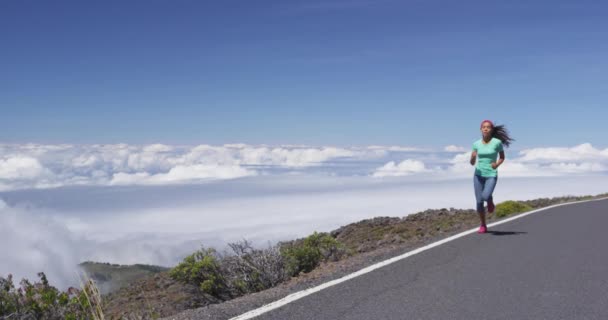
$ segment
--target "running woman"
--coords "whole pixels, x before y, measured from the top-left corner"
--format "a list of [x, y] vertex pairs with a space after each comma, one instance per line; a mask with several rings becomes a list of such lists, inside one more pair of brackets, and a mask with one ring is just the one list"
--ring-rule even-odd
[[[488, 213], [494, 213], [495, 207], [492, 195], [498, 179], [497, 168], [505, 161], [505, 153], [503, 149], [503, 145], [509, 147], [510, 143], [515, 140], [510, 137], [504, 125], [499, 125], [495, 126], [490, 120], [484, 120], [481, 124], [481, 129], [482, 138], [474, 142], [470, 161], [471, 165], [475, 165], [474, 186], [476, 201], [476, 206], [480, 219], [480, 225], [478, 233], [487, 233], [486, 217], [484, 205], [484, 201], [487, 202]], [[499, 155], [499, 159], [497, 161], [497, 155]]]

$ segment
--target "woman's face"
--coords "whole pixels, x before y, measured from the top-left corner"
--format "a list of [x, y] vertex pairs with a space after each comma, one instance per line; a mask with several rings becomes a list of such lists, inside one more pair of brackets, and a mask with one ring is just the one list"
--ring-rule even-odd
[[491, 136], [492, 129], [492, 125], [490, 123], [486, 122], [484, 122], [481, 127], [481, 132], [484, 137], [488, 137]]

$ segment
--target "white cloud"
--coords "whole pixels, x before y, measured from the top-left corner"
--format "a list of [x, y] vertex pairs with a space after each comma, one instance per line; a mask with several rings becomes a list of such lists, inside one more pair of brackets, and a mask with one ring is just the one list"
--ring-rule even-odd
[[397, 164], [393, 161], [388, 162], [383, 166], [377, 169], [372, 175], [374, 177], [404, 176], [424, 172], [429, 172], [430, 170], [426, 168], [424, 163], [422, 161], [407, 159]]
[[540, 148], [535, 148], [523, 150], [519, 153], [522, 156], [512, 159], [508, 159], [499, 170], [507, 176], [557, 176], [589, 174], [599, 172], [604, 172], [608, 170], [608, 149], [601, 150], [594, 148], [590, 143], [584, 143], [570, 148], [562, 147]]
[[0, 251], [3, 255], [0, 261], [0, 276], [6, 277], [9, 273], [14, 275], [15, 281], [19, 282], [23, 277], [33, 280], [37, 279], [36, 273], [44, 271], [51, 282], [62, 287], [77, 284], [76, 271], [84, 249], [88, 245], [86, 241], [70, 232], [61, 221], [42, 214], [36, 214], [26, 209], [7, 206], [5, 202], [0, 199], [0, 234], [2, 234], [2, 241], [0, 241]]
[[241, 149], [239, 156], [243, 164], [252, 165], [271, 165], [291, 167], [303, 167], [320, 165], [321, 163], [332, 159], [349, 157], [353, 157], [358, 154], [353, 151], [341, 148], [328, 147], [318, 148], [295, 148], [291, 149], [280, 147], [271, 148], [263, 147], [261, 148], [249, 147]]
[[536, 163], [529, 163], [516, 160], [505, 162], [499, 169], [499, 175], [505, 177], [529, 177], [558, 176], [589, 174], [608, 171], [608, 169], [605, 165], [598, 163], [584, 162], [576, 163], [572, 162], [546, 163], [542, 164]]
[[255, 171], [245, 169], [239, 166], [198, 165], [185, 166], [181, 165], [177, 165], [168, 172], [152, 175], [142, 172], [132, 174], [124, 173], [115, 173], [110, 185], [128, 185], [132, 184], [151, 185], [158, 185], [174, 183], [182, 183], [190, 181], [214, 179], [231, 179], [248, 176], [256, 175]]
[[551, 170], [538, 164], [525, 163], [515, 160], [506, 162], [501, 165], [498, 170], [500, 177], [533, 177], [554, 176], [558, 176], [559, 174], [553, 170]]
[[449, 145], [445, 147], [444, 146], [444, 151], [449, 152], [464, 152], [467, 150], [463, 147], [454, 145]]
[[139, 184], [143, 181], [146, 181], [150, 176], [151, 175], [145, 172], [135, 173], [131, 174], [119, 172], [114, 174], [112, 180], [110, 181], [110, 185], [122, 185]]
[[171, 182], [188, 180], [191, 179], [207, 179], [211, 178], [220, 179], [230, 179], [252, 175], [255, 175], [255, 171], [251, 171], [238, 166], [229, 166], [207, 165], [197, 164], [199, 165], [183, 166], [177, 166], [172, 168], [168, 173], [155, 175], [155, 177], [159, 177], [159, 180]]
[[158, 152], [168, 152], [173, 150], [174, 149], [170, 146], [169, 146], [162, 144], [151, 144], [153, 145], [148, 145], [143, 147], [143, 152], [155, 153]]
[[0, 159], [0, 179], [11, 180], [34, 179], [40, 176], [44, 173], [44, 169], [37, 159], [31, 157], [25, 156], [15, 156], [13, 157], [9, 157], [5, 159]]
[[242, 144], [224, 144], [224, 147], [228, 148], [232, 148], [241, 149], [247, 147], [247, 146], [248, 145], [240, 143]]
[[379, 150], [397, 152], [408, 152], [420, 151], [424, 150], [416, 147], [392, 146], [387, 146], [371, 145], [373, 146], [368, 146], [367, 149], [372, 150]]
[[585, 163], [555, 163], [550, 165], [550, 168], [558, 172], [565, 173], [586, 173], [599, 172], [606, 171], [608, 168], [600, 163], [583, 162]]
[[465, 153], [457, 154], [449, 161], [450, 165], [444, 170], [446, 175], [449, 175], [455, 177], [459, 177], [472, 176], [474, 170], [470, 163], [471, 152], [467, 152]]
[[590, 143], [585, 143], [574, 147], [568, 148], [561, 147], [541, 148], [526, 149], [521, 151], [519, 160], [523, 162], [569, 162], [586, 160], [597, 161], [608, 161], [608, 148], [602, 150], [594, 148]]

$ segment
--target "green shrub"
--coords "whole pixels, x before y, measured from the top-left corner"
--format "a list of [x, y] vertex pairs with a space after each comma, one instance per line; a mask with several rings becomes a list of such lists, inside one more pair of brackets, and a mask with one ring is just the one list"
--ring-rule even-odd
[[219, 257], [214, 249], [208, 249], [202, 248], [184, 259], [183, 261], [170, 271], [170, 276], [174, 279], [181, 282], [195, 285], [200, 288], [203, 292], [219, 298], [232, 298], [226, 289], [226, 281], [222, 275], [221, 269], [219, 261]]
[[232, 243], [228, 243], [233, 252], [222, 259], [222, 268], [223, 272], [229, 280], [230, 289], [240, 294], [256, 292], [273, 287], [289, 278], [285, 271], [285, 267], [283, 259], [281, 255], [279, 246], [275, 245], [262, 249], [255, 249], [247, 239]]
[[20, 283], [20, 287], [16, 289], [11, 274], [6, 278], [0, 277], [0, 319], [48, 319], [103, 319], [101, 296], [94, 283], [90, 281], [83, 285], [82, 290], [73, 288], [69, 288], [67, 292], [62, 292], [50, 285], [44, 273], [39, 273], [40, 282], [36, 282], [32, 283], [24, 278]]
[[532, 207], [524, 203], [516, 201], [505, 201], [496, 205], [496, 216], [500, 218], [501, 217], [505, 217], [512, 214], [517, 213], [521, 213], [532, 210]]
[[338, 260], [345, 253], [344, 246], [328, 234], [320, 233], [316, 232], [301, 241], [296, 241], [284, 245], [281, 253], [285, 261], [287, 272], [290, 276], [295, 276], [302, 272], [308, 273], [318, 266], [321, 261]]
[[282, 257], [277, 246], [272, 246], [266, 249], [254, 249], [247, 240], [228, 244], [233, 252], [229, 254], [220, 255], [213, 249], [202, 249], [185, 258], [180, 264], [170, 270], [169, 274], [172, 278], [185, 284], [194, 285], [205, 293], [222, 300], [228, 300], [249, 293], [261, 291], [273, 287], [287, 279]]
[[321, 259], [320, 251], [316, 248], [311, 247], [302, 245], [303, 246], [291, 246], [284, 249], [283, 253], [282, 253], [286, 261], [286, 266], [288, 274], [292, 276], [297, 276], [301, 272], [309, 272], [313, 270], [319, 263]]

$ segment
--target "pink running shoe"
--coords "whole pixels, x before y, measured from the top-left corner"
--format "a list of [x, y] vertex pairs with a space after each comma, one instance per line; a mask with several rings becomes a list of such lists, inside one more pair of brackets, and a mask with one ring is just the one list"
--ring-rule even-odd
[[488, 210], [489, 213], [493, 213], [495, 209], [495, 206], [493, 202], [488, 202], [487, 206]]
[[482, 226], [479, 227], [478, 233], [481, 234], [486, 233], [487, 231], [487, 227], [482, 225]]

